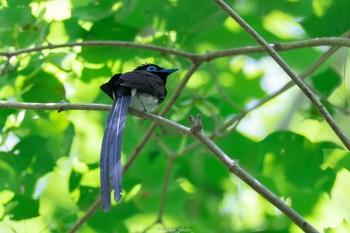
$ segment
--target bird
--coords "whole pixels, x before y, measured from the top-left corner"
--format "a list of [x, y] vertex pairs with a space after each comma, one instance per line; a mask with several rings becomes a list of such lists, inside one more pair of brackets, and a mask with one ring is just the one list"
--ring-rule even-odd
[[114, 102], [111, 110], [108, 115], [103, 137], [100, 156], [100, 184], [102, 208], [106, 213], [110, 208], [111, 204], [111, 190], [114, 190], [114, 198], [117, 203], [122, 199], [122, 186], [121, 184], [122, 176], [121, 153], [122, 141], [127, 113], [129, 107], [146, 112], [152, 112], [159, 104], [163, 102], [167, 95], [166, 85], [167, 77], [179, 69], [166, 69], [154, 64], [148, 63], [139, 66], [132, 71], [121, 74], [121, 72], [112, 76], [108, 82], [100, 86], [100, 89], [108, 95]]

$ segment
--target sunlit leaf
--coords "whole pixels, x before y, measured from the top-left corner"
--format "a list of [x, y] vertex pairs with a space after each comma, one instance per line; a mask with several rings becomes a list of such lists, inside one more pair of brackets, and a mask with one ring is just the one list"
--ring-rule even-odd
[[348, 17], [348, 10], [346, 10], [350, 8], [350, 2], [346, 0], [339, 0], [331, 2], [333, 3], [322, 16], [318, 16], [316, 11], [314, 14], [307, 17], [301, 22], [303, 26], [309, 35], [313, 37], [326, 36], [337, 36], [342, 34], [350, 28], [350, 21]]
[[9, 208], [9, 214], [11, 215], [11, 219], [16, 220], [21, 220], [28, 219], [39, 216], [39, 202], [38, 200], [34, 200], [26, 196], [20, 195], [15, 195], [15, 196], [7, 205], [8, 210]]

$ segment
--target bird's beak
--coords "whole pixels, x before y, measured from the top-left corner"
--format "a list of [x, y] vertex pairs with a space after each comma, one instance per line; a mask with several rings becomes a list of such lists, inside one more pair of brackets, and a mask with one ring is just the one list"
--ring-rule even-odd
[[170, 74], [178, 70], [179, 69], [164, 69], [159, 72], [162, 72]]

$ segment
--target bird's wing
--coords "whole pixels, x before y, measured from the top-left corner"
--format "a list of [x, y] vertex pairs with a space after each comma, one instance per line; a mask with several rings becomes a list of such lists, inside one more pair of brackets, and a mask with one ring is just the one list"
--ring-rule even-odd
[[114, 92], [114, 91], [118, 85], [123, 82], [120, 78], [121, 74], [115, 74], [108, 82], [100, 86], [100, 89], [104, 91], [110, 98], [115, 99]]
[[122, 80], [121, 86], [138, 89], [137, 90], [139, 91], [150, 94], [156, 96], [160, 98], [165, 97], [166, 93], [166, 92], [163, 80], [156, 75], [146, 71], [140, 70], [136, 70], [134, 71], [125, 73], [120, 76], [120, 80]]
[[111, 184], [114, 191], [114, 197], [117, 202], [119, 202], [121, 198], [122, 187], [121, 184], [122, 175], [121, 156], [121, 150], [122, 140], [128, 108], [131, 100], [131, 95], [123, 96], [116, 99], [110, 112], [108, 117], [103, 139], [100, 160], [101, 168], [100, 173], [101, 193], [102, 207], [104, 211], [108, 211], [110, 207], [111, 203], [110, 196]]

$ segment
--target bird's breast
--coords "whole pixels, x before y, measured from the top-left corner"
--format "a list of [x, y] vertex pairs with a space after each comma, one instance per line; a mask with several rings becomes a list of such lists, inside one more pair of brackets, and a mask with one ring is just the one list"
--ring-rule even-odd
[[151, 95], [147, 93], [141, 93], [136, 91], [132, 91], [132, 97], [131, 102], [129, 106], [138, 110], [142, 111], [151, 112], [156, 109], [156, 108], [164, 99], [165, 98], [160, 98], [156, 96]]

